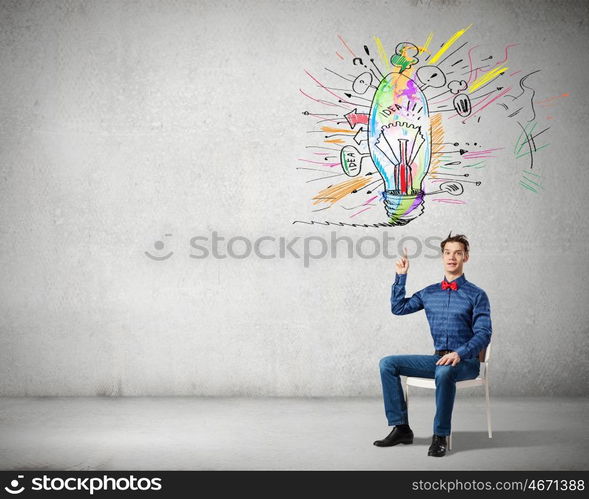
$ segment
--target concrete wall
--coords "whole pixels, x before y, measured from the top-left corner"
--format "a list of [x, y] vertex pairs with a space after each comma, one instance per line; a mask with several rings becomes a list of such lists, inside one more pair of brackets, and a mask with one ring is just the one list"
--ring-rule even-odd
[[[445, 236], [450, 230], [469, 234], [473, 252], [466, 268], [467, 278], [487, 290], [492, 304], [494, 332], [493, 392], [497, 394], [587, 394], [588, 359], [587, 200], [587, 105], [584, 93], [588, 74], [586, 2], [467, 1], [279, 1], [220, 2], [171, 1], [3, 1], [0, 6], [0, 253], [2, 273], [0, 289], [0, 395], [379, 395], [378, 358], [394, 353], [428, 353], [432, 349], [425, 315], [391, 316], [388, 301], [394, 269], [393, 258], [327, 257], [307, 263], [289, 254], [283, 258], [190, 258], [199, 253], [189, 245], [192, 237], [273, 237], [348, 236], [354, 241], [366, 236], [395, 238], [392, 246], [424, 244], [412, 262], [408, 287], [411, 292], [442, 278], [441, 263], [425, 245], [426, 238]], [[402, 40], [422, 43], [432, 31], [434, 48], [471, 23], [467, 38], [501, 59], [506, 44], [519, 43], [509, 51], [513, 70], [542, 70], [530, 81], [538, 101], [569, 93], [552, 104], [537, 105], [538, 121], [551, 127], [544, 136], [550, 145], [535, 155], [534, 169], [544, 187], [535, 193], [518, 184], [530, 157], [515, 158], [513, 150], [520, 131], [495, 105], [471, 131], [449, 123], [445, 135], [461, 141], [478, 140], [506, 147], [476, 173], [483, 184], [468, 187], [461, 206], [428, 200], [425, 215], [405, 226], [382, 229], [293, 224], [295, 220], [313, 220], [310, 198], [316, 187], [299, 169], [313, 125], [301, 111], [318, 109], [298, 91], [318, 92], [303, 70], [324, 76], [326, 67], [353, 67], [338, 34], [358, 53], [366, 43], [375, 53], [374, 35], [391, 51]], [[175, 252], [163, 262], [151, 259], [144, 252], [160, 256]]]

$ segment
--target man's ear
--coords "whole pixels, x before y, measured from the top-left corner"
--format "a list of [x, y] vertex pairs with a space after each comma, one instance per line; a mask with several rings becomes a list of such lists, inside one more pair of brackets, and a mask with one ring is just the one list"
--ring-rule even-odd
[[469, 253], [467, 252], [466, 251], [465, 256], [463, 262], [467, 262], [469, 258]]

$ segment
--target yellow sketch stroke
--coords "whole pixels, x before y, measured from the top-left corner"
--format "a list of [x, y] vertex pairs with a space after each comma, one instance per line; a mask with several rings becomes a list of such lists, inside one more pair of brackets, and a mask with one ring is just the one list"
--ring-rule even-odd
[[472, 25], [471, 23], [467, 28], [457, 31], [451, 38], [447, 40], [433, 57], [427, 62], [432, 65], [436, 63], [441, 56], [469, 29]]

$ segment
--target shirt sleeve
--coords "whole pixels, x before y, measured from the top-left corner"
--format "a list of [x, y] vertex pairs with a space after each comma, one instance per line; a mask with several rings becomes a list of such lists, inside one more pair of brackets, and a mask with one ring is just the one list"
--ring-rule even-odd
[[473, 337], [466, 343], [454, 351], [462, 358], [476, 357], [490, 342], [492, 332], [492, 328], [490, 312], [490, 303], [486, 294], [483, 290], [476, 298], [473, 310], [472, 325]]
[[423, 290], [419, 291], [409, 298], [405, 298], [405, 285], [407, 277], [407, 274], [396, 274], [394, 282], [392, 286], [391, 299], [391, 310], [394, 315], [404, 315], [416, 312], [424, 308], [422, 297]]

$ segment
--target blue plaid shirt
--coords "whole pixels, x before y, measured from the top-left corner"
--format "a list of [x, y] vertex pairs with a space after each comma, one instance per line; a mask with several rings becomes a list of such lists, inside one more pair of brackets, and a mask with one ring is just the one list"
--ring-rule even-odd
[[468, 281], [464, 275], [454, 280], [459, 287], [456, 291], [449, 289], [443, 290], [440, 282], [429, 286], [419, 291], [409, 298], [405, 298], [405, 285], [408, 274], [397, 274], [392, 288], [391, 303], [392, 313], [396, 315], [405, 315], [424, 309], [427, 317], [436, 350], [453, 350], [462, 358], [475, 358], [489, 344], [492, 332], [489, 299], [484, 291]]

